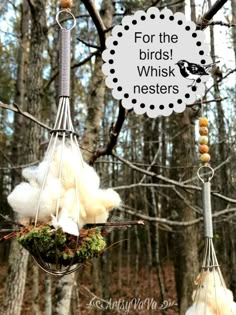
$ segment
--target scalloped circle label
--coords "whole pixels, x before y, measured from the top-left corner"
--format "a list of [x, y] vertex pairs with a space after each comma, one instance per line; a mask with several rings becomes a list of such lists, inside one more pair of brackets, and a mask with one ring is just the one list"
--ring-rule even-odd
[[186, 105], [195, 102], [196, 97], [204, 94], [205, 86], [205, 82], [210, 78], [208, 71], [211, 66], [211, 59], [209, 55], [209, 45], [205, 43], [205, 35], [203, 31], [196, 30], [196, 24], [191, 21], [187, 21], [184, 14], [180, 13], [173, 14], [171, 10], [167, 9], [160, 11], [156, 7], [152, 7], [146, 12], [142, 11], [138, 11], [132, 16], [125, 16], [122, 21], [122, 24], [114, 27], [111, 35], [106, 42], [106, 49], [102, 55], [104, 63], [102, 70], [106, 76], [106, 85], [111, 88], [113, 97], [118, 100], [122, 100], [122, 105], [127, 109], [133, 109], [135, 113], [140, 114], [146, 113], [149, 117], [154, 118], [158, 116], [168, 116], [175, 112], [179, 113], [185, 111]]

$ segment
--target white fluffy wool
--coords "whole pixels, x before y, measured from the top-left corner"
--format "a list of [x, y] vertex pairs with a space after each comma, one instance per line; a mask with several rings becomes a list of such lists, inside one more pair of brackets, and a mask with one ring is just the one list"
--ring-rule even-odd
[[230, 304], [231, 315], [236, 315], [236, 303], [234, 302]]
[[82, 168], [83, 162], [81, 159], [78, 149], [72, 145], [73, 146], [63, 145], [58, 145], [53, 156], [53, 159], [50, 168], [50, 173], [52, 173], [55, 177], [59, 177], [59, 171], [61, 167], [61, 180], [63, 187], [64, 185], [65, 190], [75, 187], [76, 183], [76, 179], [80, 177], [82, 172]]
[[195, 303], [187, 310], [186, 315], [216, 315], [216, 314], [206, 303], [200, 302], [202, 303]]
[[23, 182], [18, 185], [15, 188], [10, 194], [7, 199], [12, 209], [20, 215], [20, 217], [28, 217], [30, 218], [35, 217], [37, 205], [37, 201], [39, 197], [40, 189], [37, 187], [35, 187], [28, 183], [24, 182]]
[[[226, 288], [223, 279], [217, 271], [210, 272], [212, 271], [203, 272], [198, 279], [199, 288], [194, 291], [193, 295], [194, 305], [201, 305], [205, 304], [214, 312], [211, 314], [220, 315], [233, 315], [232, 308], [234, 307], [233, 296], [232, 292]], [[186, 313], [186, 315], [195, 314], [193, 310], [197, 307], [193, 307], [189, 309], [192, 313]], [[205, 313], [198, 312], [197, 310], [196, 315], [201, 314], [205, 315]]]
[[63, 210], [67, 212], [67, 216], [73, 220], [74, 222], [78, 223], [80, 229], [84, 224], [84, 220], [86, 217], [86, 213], [83, 205], [80, 201], [78, 193], [76, 196], [76, 190], [72, 188], [64, 192], [63, 196], [60, 201], [60, 206]]
[[[82, 160], [80, 152], [75, 145], [61, 144], [56, 146], [54, 152], [50, 150], [38, 167], [25, 168], [22, 173], [23, 176], [29, 183], [24, 182], [17, 186], [8, 197], [8, 201], [12, 208], [23, 217], [35, 218], [37, 205], [40, 205], [39, 209], [38, 220], [45, 223], [49, 223], [52, 217], [52, 224], [56, 227], [61, 226], [65, 232], [77, 235], [78, 231], [78, 227], [81, 228], [88, 223], [105, 223], [109, 215], [109, 211], [120, 205], [121, 201], [120, 196], [113, 189], [100, 189], [100, 178], [94, 169]], [[40, 203], [39, 201], [40, 191], [43, 184], [44, 189], [41, 194]], [[58, 217], [56, 220], [57, 205], [59, 212]], [[74, 226], [77, 225], [77, 230]]]
[[56, 228], [62, 228], [65, 233], [68, 233], [77, 236], [79, 236], [79, 230], [78, 225], [72, 218], [68, 217], [68, 214], [66, 209], [62, 208], [57, 219], [56, 216], [52, 215], [51, 214], [52, 220], [52, 225]]
[[81, 196], [81, 201], [84, 205], [87, 217], [95, 217], [103, 214], [110, 210], [119, 206], [121, 202], [121, 200], [119, 196], [114, 190], [110, 189], [105, 190], [99, 189], [90, 189], [90, 190], [80, 187], [79, 195]]

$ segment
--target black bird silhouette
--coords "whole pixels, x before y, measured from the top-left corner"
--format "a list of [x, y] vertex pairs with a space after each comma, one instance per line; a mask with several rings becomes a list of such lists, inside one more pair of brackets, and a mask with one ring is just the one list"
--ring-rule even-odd
[[210, 74], [206, 71], [215, 64], [219, 62], [219, 61], [209, 64], [205, 65], [201, 65], [194, 63], [189, 62], [185, 60], [180, 60], [175, 64], [178, 65], [181, 75], [185, 78], [193, 81], [193, 82], [190, 86], [194, 85], [197, 79], [204, 75], [208, 75]]

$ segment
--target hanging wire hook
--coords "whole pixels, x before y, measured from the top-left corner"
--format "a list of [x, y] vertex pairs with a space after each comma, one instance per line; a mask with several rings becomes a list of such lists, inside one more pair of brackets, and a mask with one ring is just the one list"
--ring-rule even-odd
[[[66, 30], [72, 30], [76, 25], [76, 19], [72, 12], [68, 9], [65, 9], [61, 10], [58, 12], [56, 16], [56, 20], [60, 28]], [[61, 14], [63, 14], [64, 13], [69, 14], [72, 18], [73, 22], [72, 26], [69, 28], [68, 29], [63, 27], [61, 24], [60, 20], [59, 19]]]
[[[200, 167], [199, 168], [197, 172], [197, 175], [200, 180], [203, 182], [201, 183], [210, 182], [214, 176], [214, 170], [211, 166], [207, 165], [204, 165]], [[204, 171], [202, 174], [201, 171], [204, 170]]]

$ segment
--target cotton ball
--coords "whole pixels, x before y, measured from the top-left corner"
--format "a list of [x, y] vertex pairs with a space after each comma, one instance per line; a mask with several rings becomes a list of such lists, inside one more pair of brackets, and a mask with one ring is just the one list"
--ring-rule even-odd
[[185, 314], [186, 315], [216, 315], [216, 314], [212, 308], [207, 305], [208, 304], [201, 302], [203, 303], [195, 303], [189, 308]]
[[23, 217], [35, 217], [36, 209], [39, 198], [40, 189], [36, 187], [31, 186], [29, 183], [23, 182], [21, 184], [17, 185], [7, 198], [8, 202], [15, 212], [17, 212]]

